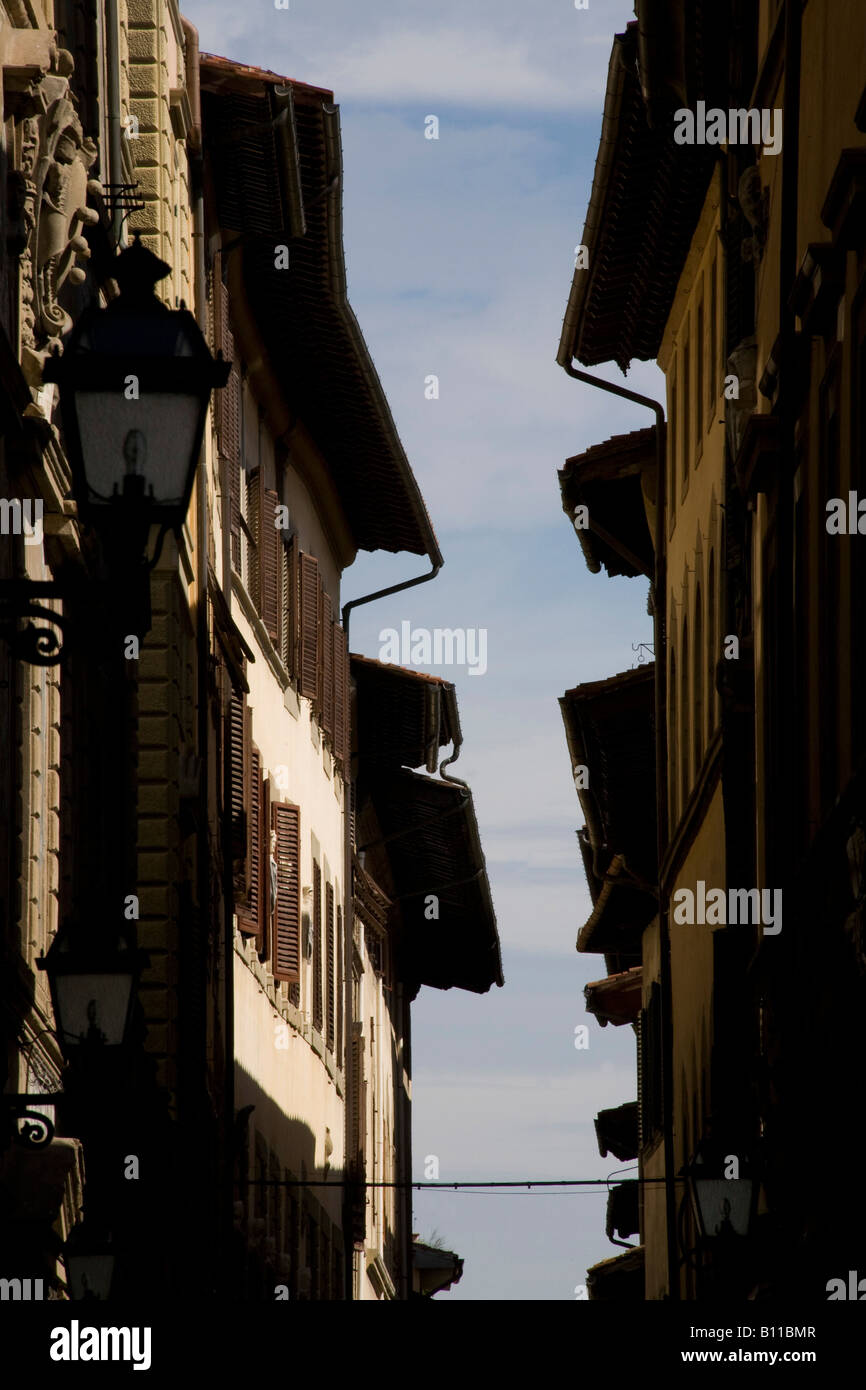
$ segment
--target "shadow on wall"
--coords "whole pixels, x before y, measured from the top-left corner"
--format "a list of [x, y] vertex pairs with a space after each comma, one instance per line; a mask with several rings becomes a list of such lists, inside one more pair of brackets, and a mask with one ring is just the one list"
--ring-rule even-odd
[[[346, 1245], [343, 1228], [355, 1212], [363, 1218], [365, 1199], [362, 1189], [344, 1184], [345, 1170], [316, 1164], [317, 1137], [306, 1121], [288, 1116], [243, 1068], [236, 1068], [235, 1184], [235, 1297], [249, 1302], [342, 1300], [346, 1297]], [[343, 1137], [326, 1135], [319, 1137], [319, 1150], [329, 1151], [329, 1142], [337, 1143]], [[309, 1187], [292, 1185], [306, 1180], [330, 1185]]]

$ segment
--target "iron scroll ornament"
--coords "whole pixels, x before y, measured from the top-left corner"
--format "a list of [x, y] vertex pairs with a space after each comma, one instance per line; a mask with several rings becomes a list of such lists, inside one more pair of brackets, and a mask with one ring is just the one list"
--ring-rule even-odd
[[32, 581], [0, 581], [0, 639], [8, 643], [14, 658], [35, 666], [48, 667], [62, 663], [65, 655], [64, 644], [67, 622], [66, 616], [45, 606], [39, 599], [61, 596], [60, 586], [50, 582], [43, 583]]
[[[55, 1125], [50, 1117], [31, 1107], [37, 1104], [53, 1105], [61, 1097], [57, 1092], [43, 1094], [28, 1094], [16, 1096], [6, 1095], [3, 1099], [6, 1116], [7, 1139], [13, 1141], [22, 1147], [29, 1150], [44, 1148], [51, 1144], [55, 1133]], [[20, 1128], [16, 1125], [18, 1120], [24, 1121]]]

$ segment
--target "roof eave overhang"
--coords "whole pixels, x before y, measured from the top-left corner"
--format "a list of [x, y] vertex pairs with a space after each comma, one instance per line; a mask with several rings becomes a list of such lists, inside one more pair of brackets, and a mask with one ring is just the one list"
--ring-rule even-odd
[[[371, 699], [376, 708], [378, 729], [384, 735], [393, 730], [395, 738], [389, 743], [386, 737], [377, 741], [377, 753], [372, 762], [389, 757], [393, 766], [425, 767], [430, 774], [437, 770], [439, 749], [451, 743], [458, 748], [462, 739], [454, 684], [430, 674], [357, 654], [350, 654], [351, 667], [356, 683], [359, 724], [366, 716], [367, 686], [371, 687]], [[392, 700], [415, 703], [415, 709], [404, 709], [410, 723], [414, 720], [421, 731], [416, 744], [411, 745], [395, 727], [388, 708], [383, 706], [381, 695], [390, 688]], [[362, 738], [358, 756], [363, 767], [365, 756]]]
[[628, 36], [628, 32], [615, 35], [610, 57], [600, 140], [589, 206], [581, 244], [588, 248], [590, 264], [589, 269], [575, 268], [563, 323], [557, 357], [558, 365], [570, 365], [576, 354], [575, 350], [585, 301], [591, 279], [594, 242], [604, 205], [610, 171], [615, 153], [621, 106], [626, 80], [625, 52]]
[[632, 360], [656, 360], [676, 291], [719, 151], [713, 146], [674, 145], [672, 120], [650, 126], [637, 74], [637, 26], [633, 23], [615, 37], [610, 60], [601, 137], [582, 243], [588, 254], [588, 265], [574, 270], [557, 356], [560, 366], [576, 360], [588, 368], [613, 360], [625, 373]]
[[[504, 983], [497, 926], [471, 792], [468, 787], [403, 769], [372, 780], [368, 790], [382, 830], [396, 887], [395, 900], [403, 907], [408, 972], [413, 983], [443, 989], [455, 987], [485, 994], [494, 984], [501, 987]], [[449, 915], [443, 910], [438, 933], [430, 931], [426, 921], [422, 941], [418, 911], [432, 894], [441, 901], [456, 891], [461, 908], [471, 913], [469, 894], [474, 887], [477, 891], [472, 940], [467, 943], [457, 935], [448, 936], [443, 927]], [[436, 856], [431, 836], [440, 831], [449, 852]], [[413, 801], [424, 809], [411, 820], [409, 814]], [[414, 921], [407, 921], [406, 910], [409, 903], [415, 903]], [[448, 881], [440, 882], [443, 872], [449, 873]], [[460, 863], [458, 877], [454, 879], [454, 868]]]
[[[390, 466], [390, 476], [383, 483], [383, 504], [398, 494], [411, 521], [400, 536], [396, 531], [389, 537], [385, 521], [379, 522], [375, 537], [365, 533], [336, 476], [329, 491], [340, 500], [345, 519], [343, 527], [332, 520], [332, 532], [344, 531], [338, 553], [353, 558], [357, 549], [403, 551], [428, 556], [436, 568], [444, 563], [423, 498], [402, 445], [385, 394], [347, 296], [342, 223], [342, 157], [338, 109], [330, 92], [205, 53], [201, 55], [201, 90], [215, 97], [237, 95], [264, 98], [276, 113], [272, 122], [279, 186], [272, 191], [278, 205], [274, 220], [280, 233], [304, 236], [306, 227], [300, 183], [301, 153], [296, 125], [293, 93], [308, 110], [311, 104], [319, 111], [330, 179], [324, 193], [327, 209], [328, 304], [316, 301], [318, 309], [332, 309], [335, 333], [341, 330], [351, 348], [352, 360], [363, 385], [359, 409], [371, 410], [384, 444], [382, 451]], [[291, 432], [297, 425], [297, 416], [271, 360], [265, 333], [244, 294], [249, 320], [243, 345], [261, 372], [271, 370], [283, 405], [275, 414], [285, 427], [277, 433]], [[241, 278], [245, 287], [254, 269], [237, 236], [242, 228], [223, 233], [223, 243], [233, 242], [243, 264], [233, 270], [232, 292], [238, 295]]]

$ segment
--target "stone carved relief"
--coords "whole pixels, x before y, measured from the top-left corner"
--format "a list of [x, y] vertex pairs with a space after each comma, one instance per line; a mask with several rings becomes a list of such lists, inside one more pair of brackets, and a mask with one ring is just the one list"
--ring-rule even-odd
[[21, 258], [21, 313], [22, 367], [29, 384], [36, 389], [41, 386], [42, 363], [58, 338], [71, 328], [71, 319], [58, 300], [65, 282], [82, 283], [86, 273], [77, 262], [91, 255], [82, 228], [98, 221], [98, 212], [87, 207], [88, 191], [100, 191], [100, 186], [87, 177], [98, 153], [95, 143], [84, 135], [69, 89], [68, 77], [72, 70], [72, 58], [65, 50], [52, 49], [51, 67], [32, 88], [36, 113], [25, 116], [21, 126], [20, 169], [20, 203], [25, 243]]

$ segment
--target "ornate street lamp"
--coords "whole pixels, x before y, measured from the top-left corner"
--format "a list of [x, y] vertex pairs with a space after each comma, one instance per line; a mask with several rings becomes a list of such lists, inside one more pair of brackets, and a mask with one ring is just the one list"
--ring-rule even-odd
[[213, 358], [195, 319], [188, 309], [170, 310], [155, 296], [154, 285], [170, 273], [170, 267], [136, 240], [117, 257], [112, 273], [121, 293], [103, 309], [94, 303], [82, 313], [68, 338], [62, 355], [46, 360], [43, 378], [58, 383], [66, 443], [73, 474], [73, 490], [81, 517], [100, 527], [120, 525], [120, 507], [133, 508], [150, 524], [157, 523], [165, 529], [178, 528], [185, 518], [197, 465], [211, 391], [226, 384], [231, 364]]
[[148, 963], [147, 953], [136, 948], [122, 931], [112, 938], [99, 933], [93, 934], [78, 927], [65, 926], [58, 931], [46, 956], [37, 959], [37, 967], [47, 972], [59, 1045], [67, 1059], [90, 1047], [120, 1047], [125, 1042], [131, 1010], [141, 969]]
[[701, 1236], [706, 1240], [741, 1238], [750, 1234], [756, 1212], [759, 1187], [755, 1163], [747, 1156], [736, 1153], [736, 1146], [726, 1148], [714, 1141], [703, 1141], [692, 1162], [685, 1171]]
[[106, 1301], [109, 1296], [115, 1265], [115, 1254], [112, 1246], [110, 1233], [95, 1231], [85, 1222], [75, 1227], [69, 1237], [64, 1252], [64, 1257], [71, 1298], [76, 1301]]
[[[185, 308], [170, 310], [157, 297], [153, 288], [171, 269], [137, 240], [114, 259], [113, 276], [121, 292], [104, 309], [95, 302], [84, 311], [65, 341], [64, 351], [45, 359], [43, 380], [58, 384], [66, 447], [72, 471], [72, 490], [81, 520], [98, 530], [107, 564], [108, 591], [113, 595], [118, 616], [123, 611], [123, 629], [143, 636], [150, 628], [149, 573], [158, 560], [164, 535], [183, 525], [191, 494], [212, 389], [226, 385], [231, 364], [212, 356], [193, 315]], [[65, 598], [64, 586], [54, 581], [11, 579], [0, 582], [0, 638], [10, 643], [17, 658], [44, 667], [60, 663], [64, 649], [55, 631], [66, 632], [66, 615], [44, 607], [43, 599]], [[161, 527], [153, 558], [145, 559], [152, 525]]]

